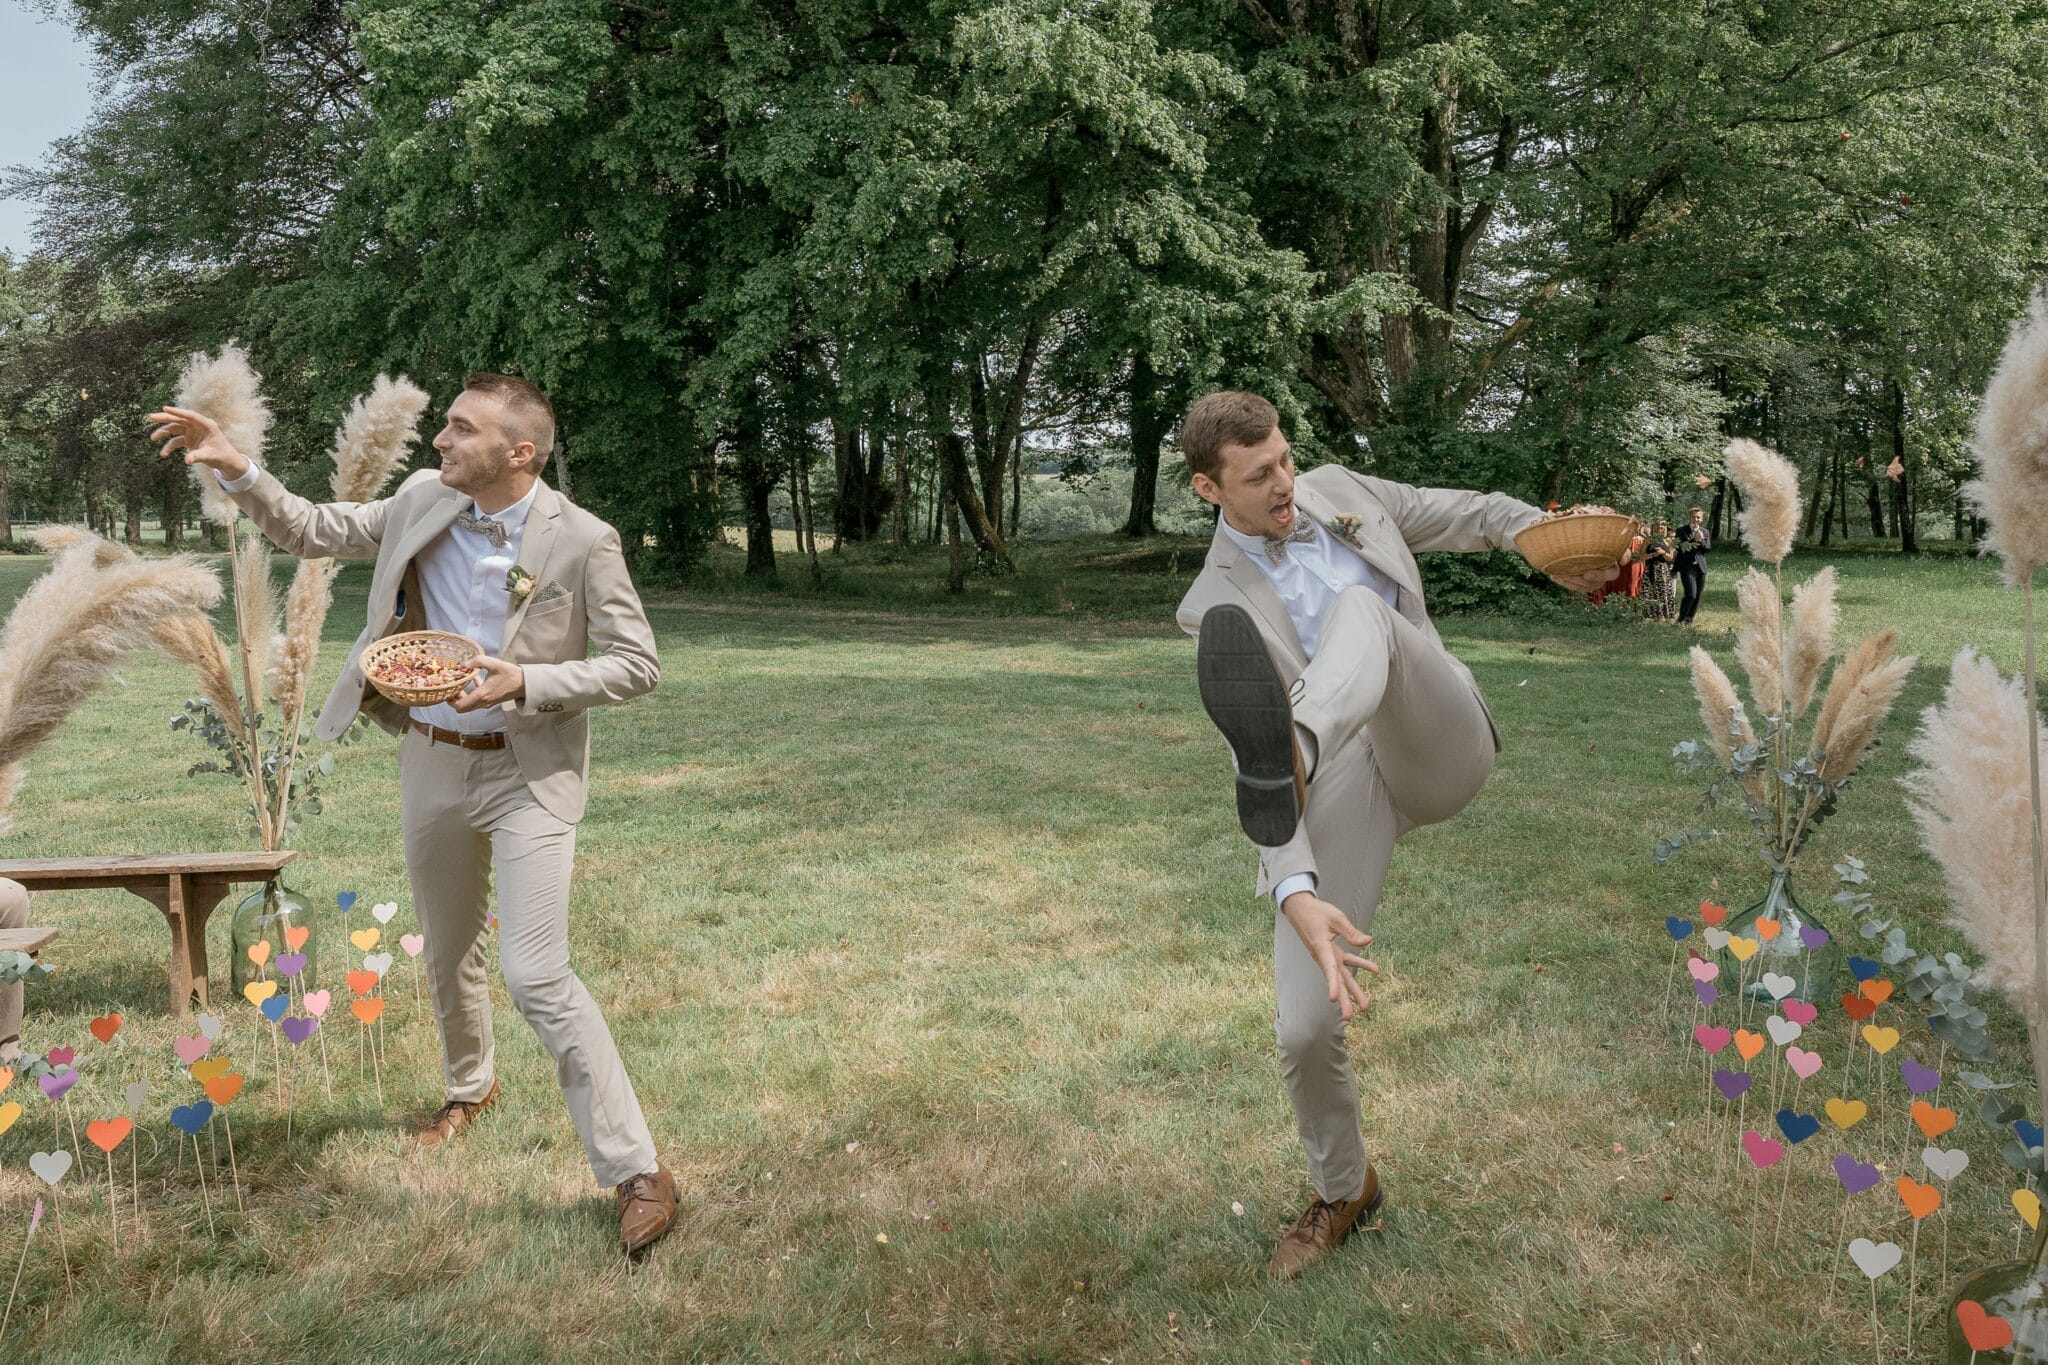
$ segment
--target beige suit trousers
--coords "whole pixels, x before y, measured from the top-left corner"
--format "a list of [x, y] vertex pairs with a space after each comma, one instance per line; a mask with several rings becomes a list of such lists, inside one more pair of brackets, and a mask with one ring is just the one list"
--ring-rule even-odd
[[[18, 982], [11, 985], [0, 985], [0, 1053], [4, 1053], [7, 1045], [18, 1040], [23, 1013], [24, 985]], [[22, 929], [28, 925], [28, 893], [18, 882], [0, 877], [0, 929]]]
[[[1494, 763], [1494, 735], [1477, 694], [1441, 644], [1364, 587], [1343, 591], [1327, 613], [1317, 654], [1295, 686], [1295, 722], [1313, 734], [1318, 755], [1303, 817], [1318, 866], [1318, 895], [1343, 910], [1361, 928], [1370, 930], [1395, 841], [1410, 829], [1454, 816], [1478, 794]], [[1345, 1023], [1315, 962], [1286, 918], [1276, 914], [1274, 959], [1278, 1000], [1276, 1026], [1284, 1076], [1313, 1182], [1324, 1200], [1354, 1199], [1363, 1187], [1366, 1165], [1358, 1091], [1345, 1041]]]
[[493, 1084], [492, 1010], [486, 975], [488, 913], [493, 877], [497, 892], [500, 963], [509, 996], [555, 1060], [559, 1083], [599, 1185], [613, 1186], [658, 1167], [654, 1143], [601, 1009], [570, 967], [567, 926], [576, 829], [537, 803], [509, 748], [474, 751], [439, 743], [408, 729], [400, 744], [401, 801], [405, 851], [415, 903], [426, 939], [425, 959], [442, 1040], [448, 1098], [480, 1100]]

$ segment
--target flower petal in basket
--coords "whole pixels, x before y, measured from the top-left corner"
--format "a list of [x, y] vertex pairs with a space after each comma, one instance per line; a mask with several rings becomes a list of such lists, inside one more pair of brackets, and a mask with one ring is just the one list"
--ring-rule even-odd
[[407, 707], [427, 706], [450, 700], [466, 689], [474, 676], [474, 663], [483, 653], [481, 646], [463, 636], [441, 631], [411, 631], [385, 637], [364, 648], [360, 662], [366, 679], [387, 699]]

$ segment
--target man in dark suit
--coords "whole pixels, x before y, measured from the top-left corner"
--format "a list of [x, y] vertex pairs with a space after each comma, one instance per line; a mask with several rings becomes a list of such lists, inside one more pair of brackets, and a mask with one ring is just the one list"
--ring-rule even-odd
[[1677, 620], [1682, 624], [1692, 622], [1704, 590], [1707, 554], [1711, 545], [1710, 535], [1704, 523], [1704, 510], [1695, 506], [1690, 509], [1688, 523], [1676, 532], [1676, 571], [1681, 583], [1682, 599]]

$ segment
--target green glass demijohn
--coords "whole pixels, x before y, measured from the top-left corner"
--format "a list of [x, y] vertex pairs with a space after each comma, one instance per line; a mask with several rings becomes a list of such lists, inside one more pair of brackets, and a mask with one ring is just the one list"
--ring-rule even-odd
[[[2048, 1362], [2048, 1264], [2048, 1217], [2039, 1224], [2029, 1258], [1985, 1267], [1962, 1278], [1949, 1302], [1946, 1316], [1947, 1344], [1943, 1359], [1955, 1365], [1999, 1365], [2003, 1362]], [[2003, 1348], [1973, 1349], [1956, 1310], [1966, 1301], [1978, 1304], [1987, 1313], [2003, 1318], [2013, 1331], [2013, 1340]]]
[[[312, 906], [280, 881], [265, 885], [243, 899], [235, 908], [231, 929], [231, 985], [238, 998], [249, 983], [262, 979], [279, 979], [278, 959], [292, 951], [285, 939], [285, 929], [295, 926], [312, 928]], [[303, 987], [314, 983], [317, 964], [317, 936], [308, 932], [305, 942], [297, 951], [305, 956], [305, 965], [294, 979]], [[261, 967], [251, 959], [249, 949], [260, 941], [270, 944], [269, 956]]]
[[[1790, 868], [1778, 868], [1764, 897], [1730, 920], [1725, 927], [1732, 938], [1743, 937], [1758, 941], [1759, 949], [1745, 965], [1724, 949], [1721, 956], [1723, 990], [1730, 991], [1738, 981], [1744, 997], [1768, 1005], [1777, 999], [1762, 980], [1769, 974], [1790, 978], [1796, 983], [1789, 997], [1816, 1004], [1839, 995], [1845, 988], [1846, 953], [1832, 931], [1797, 901], [1790, 884]], [[1755, 929], [1759, 920], [1775, 921], [1780, 929], [1767, 941]], [[1828, 936], [1819, 947], [1808, 947], [1801, 930], [1818, 930]]]

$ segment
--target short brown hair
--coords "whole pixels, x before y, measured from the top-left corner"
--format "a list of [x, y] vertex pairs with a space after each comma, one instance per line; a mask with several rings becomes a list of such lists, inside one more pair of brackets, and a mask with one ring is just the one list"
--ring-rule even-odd
[[463, 383], [465, 392], [481, 392], [497, 398], [508, 410], [513, 420], [512, 435], [515, 441], [530, 441], [536, 449], [531, 471], [538, 474], [544, 467], [555, 446], [555, 414], [550, 402], [539, 388], [521, 377], [483, 372], [467, 376]]
[[1227, 446], [1253, 446], [1266, 439], [1278, 425], [1278, 412], [1268, 400], [1252, 392], [1223, 390], [1203, 395], [1191, 407], [1179, 432], [1179, 446], [1191, 473], [1201, 473], [1213, 480], [1220, 478], [1222, 450]]

